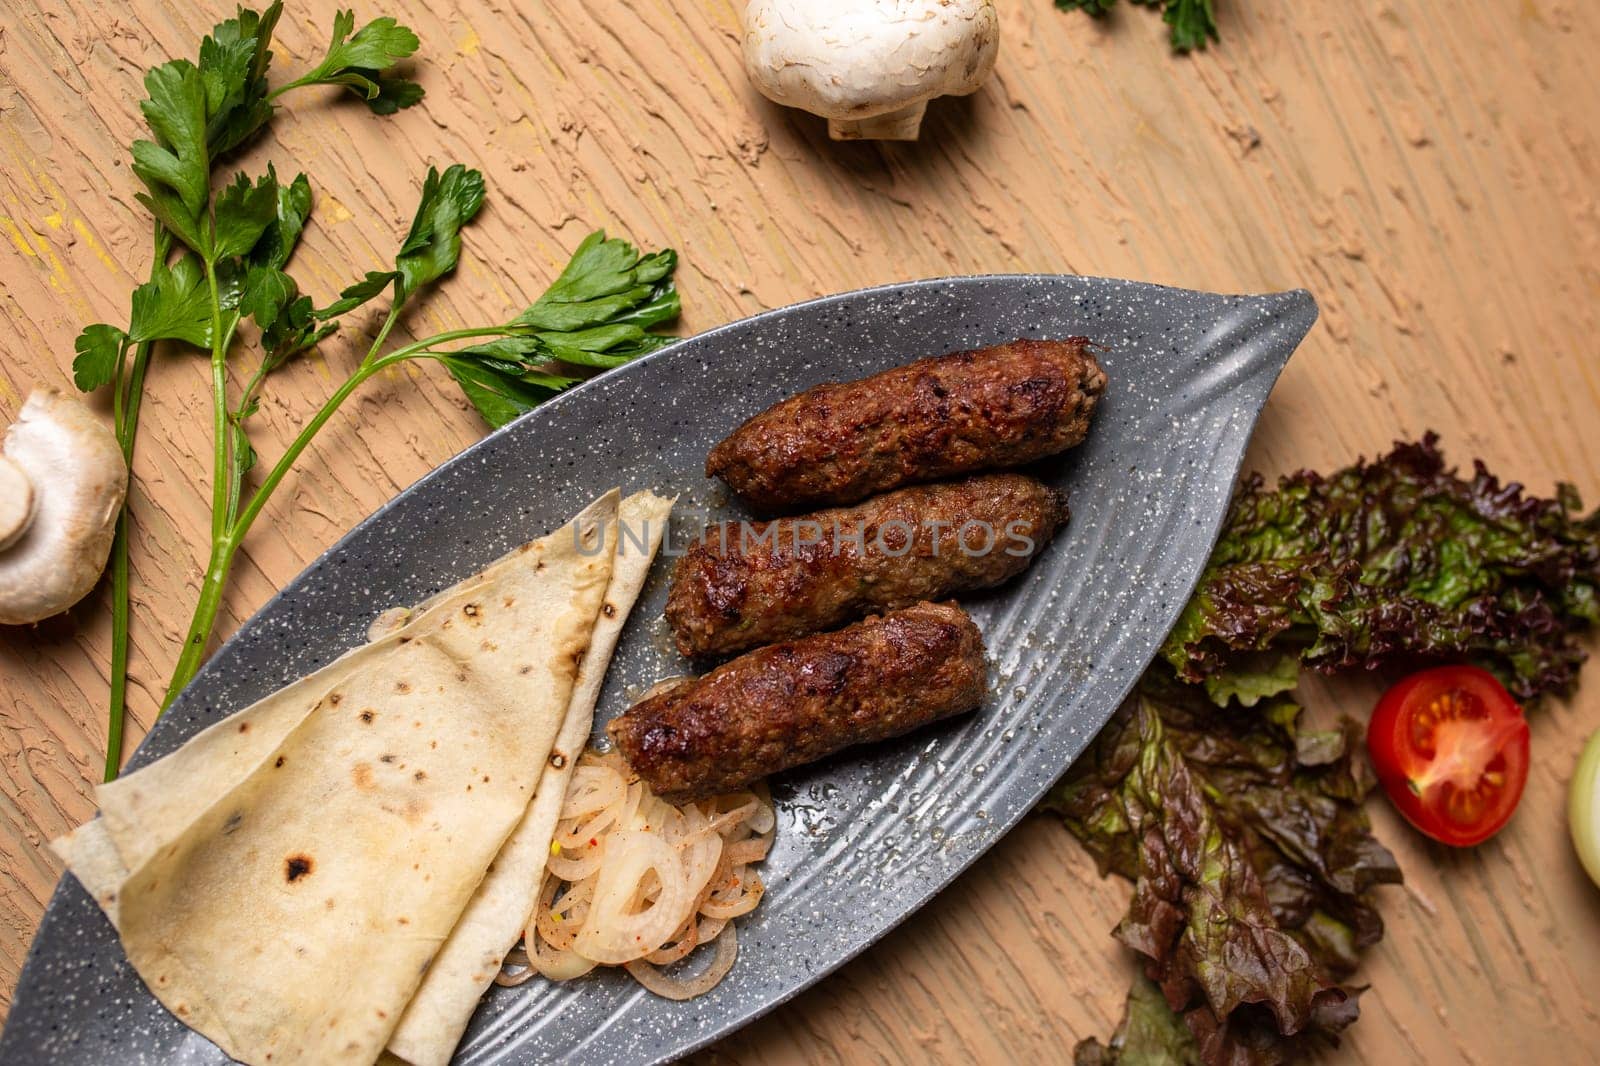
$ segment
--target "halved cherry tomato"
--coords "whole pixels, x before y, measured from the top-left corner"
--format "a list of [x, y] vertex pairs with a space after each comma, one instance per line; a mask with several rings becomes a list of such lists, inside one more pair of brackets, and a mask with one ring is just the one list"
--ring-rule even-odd
[[1521, 708], [1492, 674], [1473, 666], [1448, 666], [1423, 671], [1400, 682], [1384, 693], [1369, 723], [1368, 746], [1379, 779], [1392, 802], [1407, 820], [1431, 838], [1452, 846], [1473, 846], [1491, 837], [1507, 823], [1521, 798], [1529, 770], [1529, 730]]

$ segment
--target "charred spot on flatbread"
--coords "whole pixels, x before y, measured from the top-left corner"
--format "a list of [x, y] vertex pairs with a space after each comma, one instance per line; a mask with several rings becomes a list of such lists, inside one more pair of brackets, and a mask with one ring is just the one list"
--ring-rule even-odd
[[293, 884], [311, 875], [314, 870], [315, 864], [313, 857], [303, 853], [295, 853], [287, 857], [285, 861], [285, 879], [287, 883]]

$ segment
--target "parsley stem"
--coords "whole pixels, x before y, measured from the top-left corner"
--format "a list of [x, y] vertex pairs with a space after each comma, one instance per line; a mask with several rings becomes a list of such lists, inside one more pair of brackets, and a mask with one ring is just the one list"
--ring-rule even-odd
[[373, 361], [398, 320], [399, 316], [404, 305], [402, 300], [396, 299], [391, 305], [383, 323], [362, 363], [363, 367]]
[[207, 257], [204, 264], [211, 306], [211, 348], [210, 359], [212, 380], [213, 434], [212, 536], [214, 543], [222, 537], [226, 527], [226, 506], [230, 479], [227, 395], [227, 369], [226, 364], [227, 342], [223, 335], [220, 295], [215, 262]]
[[[112, 599], [112, 638], [107, 745], [104, 781], [114, 780], [120, 771], [126, 710], [130, 614], [130, 587], [129, 554], [131, 531], [130, 511], [126, 501], [118, 516], [113, 542], [111, 562]], [[153, 347], [152, 341], [137, 344], [124, 387], [120, 360], [114, 400], [114, 426], [124, 460], [130, 471], [130, 495], [132, 462], [145, 377]]]
[[[129, 556], [131, 533], [130, 503], [126, 498], [117, 518], [110, 565], [112, 592], [112, 638], [106, 755], [104, 781], [115, 780], [120, 770], [126, 714], [131, 603]], [[136, 345], [131, 366], [126, 365], [126, 344], [119, 358], [113, 388], [114, 429], [129, 475], [129, 498], [132, 493], [132, 465], [146, 375], [154, 346], [153, 341], [143, 340]], [[166, 264], [172, 248], [172, 235], [159, 221], [152, 228], [152, 253], [149, 279], [153, 281]]]
[[[238, 515], [214, 540], [212, 552], [183, 648], [162, 703], [163, 712], [197, 673], [213, 632], [227, 578], [238, 549], [274, 491], [318, 433], [350, 395], [377, 372], [415, 357], [432, 357], [430, 349], [439, 344], [488, 336], [503, 336], [512, 331], [504, 325], [452, 330], [406, 345], [375, 359], [371, 352], [298, 433]], [[397, 313], [392, 309], [388, 327]]]

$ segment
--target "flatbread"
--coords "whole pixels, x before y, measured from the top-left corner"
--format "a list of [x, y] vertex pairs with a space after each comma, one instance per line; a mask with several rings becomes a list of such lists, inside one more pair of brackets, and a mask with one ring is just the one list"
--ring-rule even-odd
[[591, 733], [596, 702], [620, 633], [643, 587], [674, 502], [644, 491], [621, 501], [618, 528], [607, 537], [618, 541], [611, 581], [563, 723], [551, 751], [531, 806], [504, 845], [428, 972], [388, 1043], [390, 1053], [414, 1066], [446, 1066], [480, 1000], [535, 909], [556, 824], [575, 765]]
[[237, 1058], [252, 1063], [369, 1063], [378, 1057], [419, 984], [508, 836], [524, 819], [570, 705], [611, 577], [614, 553], [600, 549], [606, 523], [615, 524], [618, 493], [612, 492], [565, 527], [434, 600], [400, 628], [195, 737], [172, 755], [102, 790], [102, 818], [57, 844], [119, 929], [129, 959], [156, 996], [174, 1013]]
[[[386, 610], [369, 630], [369, 644], [358, 646], [327, 665], [199, 733], [184, 744], [182, 758], [168, 757], [95, 788], [100, 816], [50, 843], [116, 924], [116, 892], [130, 872], [198, 819], [215, 800], [239, 785], [312, 710], [331, 688], [378, 659], [407, 629], [416, 627], [433, 607], [457, 598], [518, 561], [534, 542], [527, 543], [415, 607]], [[592, 510], [598, 518], [612, 514], [610, 501], [621, 494], [612, 491], [563, 528], [571, 530], [584, 523]], [[197, 778], [195, 768], [202, 767], [203, 779]]]

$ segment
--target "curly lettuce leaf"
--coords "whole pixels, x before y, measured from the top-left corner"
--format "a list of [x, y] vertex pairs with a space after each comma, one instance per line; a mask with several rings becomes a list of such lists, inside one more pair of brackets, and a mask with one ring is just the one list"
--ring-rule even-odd
[[1503, 485], [1479, 463], [1470, 479], [1448, 469], [1432, 434], [1371, 463], [1360, 462], [1325, 478], [1305, 471], [1283, 479], [1274, 491], [1254, 477], [1243, 485], [1198, 589], [1161, 652], [1185, 681], [1205, 683], [1220, 703], [1233, 695], [1271, 695], [1255, 663], [1260, 656], [1293, 657], [1306, 666], [1326, 672], [1412, 660], [1472, 661], [1491, 670], [1520, 698], [1567, 690], [1585, 656], [1575, 635], [1600, 621], [1600, 511], [1581, 518], [1577, 494], [1564, 485], [1554, 500], [1531, 496], [1515, 483]]
[[[1134, 881], [1134, 897], [1113, 935], [1144, 957], [1146, 975], [1160, 988], [1167, 1008], [1182, 1019], [1202, 1062], [1274, 1063], [1310, 1040], [1333, 1038], [1358, 1015], [1354, 990], [1343, 985], [1356, 967], [1358, 951], [1380, 939], [1383, 925], [1370, 897], [1372, 887], [1401, 879], [1394, 858], [1373, 836], [1360, 804], [1372, 784], [1359, 754], [1360, 728], [1348, 720], [1337, 731], [1305, 732], [1297, 705], [1277, 698], [1250, 715], [1219, 709], [1197, 690], [1151, 673], [1044, 804], [1060, 814], [1106, 872]], [[1149, 1004], [1140, 1004], [1140, 1031], [1151, 1031]], [[1121, 1062], [1115, 1039], [1104, 1060]], [[1180, 1056], [1126, 1061], [1189, 1061]]]
[[1194, 1037], [1181, 1017], [1168, 1006], [1159, 988], [1146, 978], [1137, 978], [1129, 991], [1122, 1020], [1108, 1043], [1103, 1045], [1093, 1037], [1079, 1044], [1074, 1053], [1074, 1066], [1200, 1066], [1199, 1050]]

